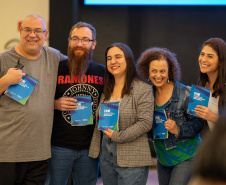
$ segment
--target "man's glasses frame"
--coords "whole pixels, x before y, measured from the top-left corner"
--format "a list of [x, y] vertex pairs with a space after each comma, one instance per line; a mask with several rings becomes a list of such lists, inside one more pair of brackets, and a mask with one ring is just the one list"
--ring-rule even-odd
[[76, 37], [70, 37], [70, 39], [74, 44], [78, 44], [81, 39], [81, 43], [84, 45], [88, 45], [91, 40], [92, 42], [96, 40], [93, 39], [85, 38], [80, 39]]
[[27, 27], [23, 28], [21, 26], [21, 31], [22, 31], [27, 34], [31, 34], [33, 31], [35, 35], [40, 35], [46, 32], [47, 30], [46, 28], [45, 30], [37, 29], [33, 30]]

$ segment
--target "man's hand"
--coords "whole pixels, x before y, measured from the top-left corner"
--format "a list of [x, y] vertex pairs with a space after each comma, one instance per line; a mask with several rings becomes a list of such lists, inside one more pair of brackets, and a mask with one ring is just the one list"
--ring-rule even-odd
[[17, 70], [17, 68], [10, 68], [5, 75], [1, 78], [0, 79], [0, 95], [11, 85], [15, 85], [19, 83], [22, 78], [22, 77], [26, 75], [22, 70]]
[[63, 97], [60, 98], [54, 101], [54, 108], [61, 111], [72, 111], [76, 109], [77, 107], [77, 100], [73, 98]]
[[7, 72], [5, 76], [4, 77], [9, 86], [12, 85], [18, 84], [22, 78], [22, 77], [26, 75], [27, 74], [23, 73], [23, 71], [19, 69], [18, 70], [15, 68], [10, 68]]

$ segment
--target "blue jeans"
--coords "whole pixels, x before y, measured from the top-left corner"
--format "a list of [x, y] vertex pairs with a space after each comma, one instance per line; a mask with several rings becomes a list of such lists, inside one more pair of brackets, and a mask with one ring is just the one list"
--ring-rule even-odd
[[157, 163], [157, 169], [158, 175], [159, 185], [187, 185], [189, 182], [191, 178], [192, 174], [195, 157], [193, 157], [180, 163], [174, 166], [163, 166], [158, 160]]
[[71, 171], [72, 172], [73, 184], [74, 185], [96, 185], [96, 184], [98, 173], [99, 166], [98, 165], [98, 159], [95, 159], [88, 157], [89, 150], [88, 149], [84, 150], [75, 150], [54, 146], [52, 146], [51, 149], [52, 157], [50, 160], [47, 178], [45, 185], [66, 185], [66, 184]]
[[116, 143], [111, 141], [104, 133], [104, 136], [102, 140], [102, 145], [100, 157], [100, 169], [103, 182], [104, 185], [146, 185], [149, 170], [148, 166], [140, 167], [119, 167], [117, 164], [117, 150]]

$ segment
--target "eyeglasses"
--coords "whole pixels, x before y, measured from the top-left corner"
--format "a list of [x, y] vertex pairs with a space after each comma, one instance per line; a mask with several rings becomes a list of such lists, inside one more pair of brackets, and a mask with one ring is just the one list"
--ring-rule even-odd
[[81, 39], [81, 43], [84, 45], [90, 44], [89, 43], [91, 40], [92, 42], [96, 40], [92, 39], [94, 40], [88, 38], [84, 38], [80, 39], [76, 37], [73, 37], [69, 39], [75, 44], [79, 44], [78, 43]]
[[48, 29], [43, 30], [39, 29], [32, 30], [32, 29], [25, 27], [27, 28], [22, 28], [21, 26], [21, 30], [26, 34], [31, 34], [33, 32], [35, 33], [33, 34], [40, 35], [46, 32], [47, 30]]

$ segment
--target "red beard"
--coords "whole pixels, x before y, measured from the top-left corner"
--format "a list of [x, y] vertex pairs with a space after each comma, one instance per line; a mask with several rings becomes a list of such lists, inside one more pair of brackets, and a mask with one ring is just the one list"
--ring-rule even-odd
[[[86, 72], [88, 68], [90, 60], [91, 60], [93, 54], [93, 50], [92, 48], [88, 49], [81, 47], [72, 47], [68, 46], [68, 61], [69, 71], [71, 76], [74, 75], [81, 75], [79, 76], [85, 75]], [[83, 50], [83, 53], [76, 53], [75, 50], [78, 49]]]

